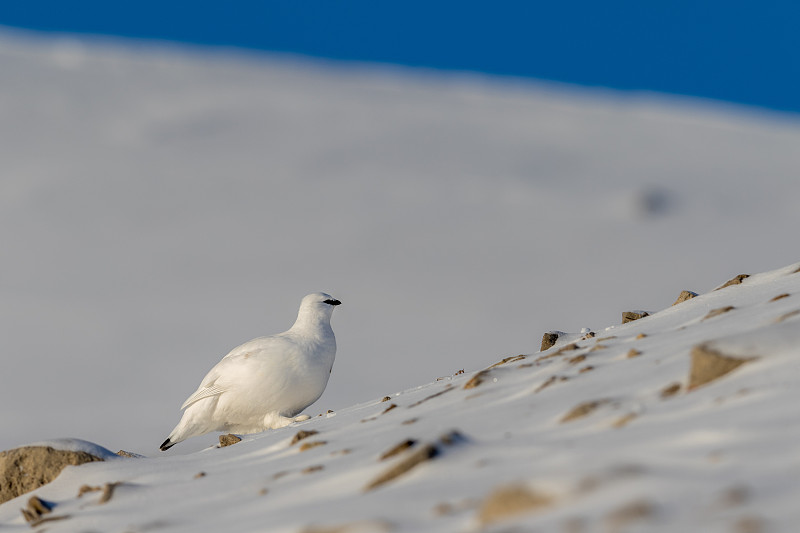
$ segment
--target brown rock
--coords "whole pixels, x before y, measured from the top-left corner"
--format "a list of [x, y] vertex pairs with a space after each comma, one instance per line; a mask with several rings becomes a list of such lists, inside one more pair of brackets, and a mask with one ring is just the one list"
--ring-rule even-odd
[[672, 304], [673, 306], [686, 301], [695, 297], [699, 295], [698, 294], [694, 292], [685, 290], [683, 290], [680, 294], [676, 301]]
[[291, 442], [290, 441], [290, 446], [295, 444], [299, 441], [319, 433], [315, 430], [300, 430], [294, 436]]
[[219, 446], [222, 447], [230, 446], [239, 442], [243, 439], [233, 434], [227, 434], [225, 435], [220, 435], [219, 440]]
[[627, 311], [622, 313], [622, 322], [623, 324], [640, 319], [645, 317], [650, 316], [648, 312], [644, 311]]
[[84, 452], [59, 450], [46, 446], [28, 446], [0, 452], [0, 504], [40, 487], [54, 480], [67, 465], [75, 465], [104, 460]]
[[305, 442], [299, 447], [299, 451], [302, 452], [312, 449], [316, 447], [326, 445], [328, 441], [313, 441], [309, 442]]
[[495, 363], [487, 368], [489, 369], [511, 362], [513, 362], [525, 359], [525, 355], [516, 355], [518, 356], [513, 356], [507, 357], [496, 363]]
[[771, 302], [777, 301], [790, 296], [790, 294], [786, 293], [782, 293], [770, 299], [770, 303]]
[[45, 516], [50, 514], [55, 506], [55, 504], [42, 500], [36, 496], [32, 496], [28, 501], [26, 507], [20, 510], [24, 518], [31, 527], [35, 527], [43, 523], [53, 521], [67, 519], [70, 515], [54, 516]]
[[702, 319], [705, 320], [710, 319], [735, 309], [735, 306], [726, 306], [719, 308], [713, 309]]
[[633, 522], [644, 520], [653, 516], [656, 508], [654, 504], [646, 500], [635, 500], [613, 511], [605, 518], [612, 530], [619, 530], [627, 526]]
[[663, 399], [665, 399], [675, 395], [681, 390], [681, 383], [673, 383], [661, 390], [660, 397]]
[[611, 400], [605, 399], [584, 402], [576, 406], [564, 415], [559, 422], [563, 423], [585, 417], [601, 406], [607, 404]]
[[554, 346], [560, 336], [563, 335], [563, 332], [557, 331], [549, 331], [544, 334], [542, 340], [541, 344], [540, 351], [544, 351]]
[[744, 280], [751, 276], [748, 274], [741, 274], [729, 280], [715, 290], [719, 290], [731, 286], [741, 284], [743, 280]]
[[569, 359], [568, 360], [567, 362], [571, 365], [575, 365], [585, 360], [586, 359], [586, 355], [585, 354], [581, 354], [573, 357]]
[[485, 369], [478, 372], [464, 385], [463, 389], [469, 389], [474, 388], [480, 385], [485, 380], [490, 371]]
[[627, 358], [632, 358], [640, 356], [643, 353], [640, 351], [635, 349], [631, 349], [627, 354]]
[[433, 444], [426, 444], [407, 456], [402, 460], [380, 474], [369, 483], [367, 485], [364, 490], [367, 491], [373, 490], [387, 483], [409, 471], [418, 465], [434, 458], [439, 452], [438, 448]]
[[702, 344], [692, 348], [691, 355], [691, 365], [689, 379], [689, 391], [722, 377], [743, 364], [756, 359], [755, 357], [733, 357], [725, 355], [711, 348], [706, 344]]
[[552, 505], [554, 498], [549, 495], [533, 490], [522, 484], [514, 484], [495, 488], [482, 503], [478, 511], [478, 520], [485, 525], [502, 521], [525, 514], [537, 511]]
[[382, 454], [379, 458], [380, 462], [396, 455], [409, 448], [413, 447], [417, 441], [409, 438], [405, 440], [394, 446]]
[[146, 458], [146, 456], [123, 450], [120, 450], [115, 454], [122, 457], [131, 458]]

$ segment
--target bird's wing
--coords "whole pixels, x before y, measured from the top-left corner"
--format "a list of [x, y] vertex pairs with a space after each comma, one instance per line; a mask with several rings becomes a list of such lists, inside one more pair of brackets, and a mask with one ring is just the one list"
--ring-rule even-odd
[[202, 399], [214, 396], [221, 394], [227, 390], [225, 387], [213, 383], [208, 386], [201, 385], [182, 405], [180, 409], [184, 409]]
[[281, 347], [285, 353], [295, 346], [286, 343], [285, 339], [279, 336], [263, 337], [251, 340], [233, 349], [214, 366], [203, 379], [200, 386], [183, 404], [180, 409], [184, 409], [205, 398], [217, 396], [235, 387], [242, 374], [247, 374], [249, 370], [248, 364], [242, 365], [250, 356], [279, 351]]

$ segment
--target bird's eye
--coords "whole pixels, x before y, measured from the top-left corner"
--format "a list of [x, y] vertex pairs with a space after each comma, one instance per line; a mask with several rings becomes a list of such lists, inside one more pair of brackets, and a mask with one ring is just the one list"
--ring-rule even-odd
[[331, 299], [327, 299], [322, 302], [334, 306], [339, 305], [342, 303], [339, 300]]

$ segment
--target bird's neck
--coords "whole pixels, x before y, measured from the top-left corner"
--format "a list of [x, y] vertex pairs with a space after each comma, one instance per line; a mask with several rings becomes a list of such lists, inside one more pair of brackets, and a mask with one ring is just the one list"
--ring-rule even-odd
[[332, 336], [333, 332], [330, 323], [330, 317], [316, 313], [305, 313], [301, 311], [298, 315], [297, 319], [292, 327], [289, 331], [306, 335], [312, 335], [322, 337]]

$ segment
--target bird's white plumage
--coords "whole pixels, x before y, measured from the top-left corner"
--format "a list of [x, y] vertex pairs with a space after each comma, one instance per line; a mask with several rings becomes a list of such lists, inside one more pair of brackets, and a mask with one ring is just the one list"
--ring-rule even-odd
[[293, 421], [295, 416], [319, 398], [326, 387], [336, 353], [336, 343], [330, 320], [334, 307], [339, 301], [324, 293], [312, 293], [302, 299], [296, 322], [289, 330], [272, 336], [256, 338], [235, 348], [210, 370], [197, 389], [183, 404], [184, 413], [179, 423], [160, 447], [164, 450], [185, 439], [215, 431], [224, 431], [238, 433], [252, 433], [285, 426]]

